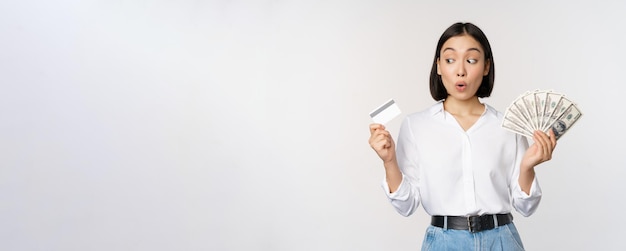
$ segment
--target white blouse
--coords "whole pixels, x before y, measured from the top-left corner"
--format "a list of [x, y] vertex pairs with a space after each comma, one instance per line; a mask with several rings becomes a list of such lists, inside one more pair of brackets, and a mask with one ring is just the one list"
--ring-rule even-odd
[[508, 213], [513, 206], [522, 216], [529, 216], [536, 210], [541, 198], [541, 190], [535, 177], [529, 195], [521, 190], [518, 180], [521, 160], [528, 146], [526, 138], [508, 131], [500, 126], [504, 115], [485, 103], [485, 111], [472, 127], [465, 132], [453, 116], [444, 110], [443, 102], [439, 102], [428, 109], [408, 115], [402, 123], [397, 141], [396, 151], [398, 163], [404, 178], [396, 192], [391, 193], [385, 179], [382, 185], [391, 203], [398, 212], [405, 216], [410, 216], [421, 203], [428, 215], [466, 216], [487, 214]]

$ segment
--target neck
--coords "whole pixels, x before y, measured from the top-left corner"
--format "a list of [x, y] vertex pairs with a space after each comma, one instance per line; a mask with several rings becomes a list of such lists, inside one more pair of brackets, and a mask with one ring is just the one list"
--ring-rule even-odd
[[479, 101], [478, 97], [475, 96], [471, 98], [466, 100], [460, 100], [450, 97], [443, 102], [444, 108], [447, 112], [456, 115], [461, 115], [482, 114], [484, 111], [484, 105]]

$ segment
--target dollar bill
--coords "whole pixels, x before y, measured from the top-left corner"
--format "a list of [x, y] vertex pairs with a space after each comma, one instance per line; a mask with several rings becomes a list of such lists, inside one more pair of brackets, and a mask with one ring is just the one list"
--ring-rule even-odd
[[504, 115], [505, 118], [514, 123], [521, 129], [525, 132], [528, 133], [532, 134], [533, 130], [532, 129], [532, 125], [530, 125], [529, 120], [530, 122], [529, 118], [526, 114], [525, 116], [524, 107], [522, 106], [518, 106], [520, 105], [513, 104], [508, 108]]
[[546, 98], [546, 103], [545, 112], [544, 112], [542, 121], [541, 130], [545, 132], [550, 128], [550, 124], [549, 123], [550, 119], [555, 112], [557, 108], [557, 103], [558, 105], [561, 101], [563, 95], [558, 93], [548, 92]]
[[581, 117], [582, 113], [575, 103], [562, 94], [549, 90], [536, 90], [532, 91], [528, 91], [516, 98], [506, 109], [501, 126], [506, 129], [512, 132], [531, 138], [535, 130], [540, 130], [547, 133], [551, 130], [554, 132], [557, 139], [561, 138]]
[[555, 135], [557, 140], [565, 134], [575, 123], [580, 118], [582, 114], [576, 105], [572, 103], [565, 110], [560, 117], [555, 120], [551, 127]]
[[532, 131], [533, 126], [531, 122], [532, 120], [532, 115], [529, 110], [528, 107], [524, 101], [524, 97], [530, 94], [530, 92], [527, 92], [522, 95], [521, 95], [510, 105], [509, 110], [513, 111], [522, 121], [526, 127], [529, 131]]
[[562, 95], [560, 100], [559, 101], [556, 105], [554, 112], [552, 113], [548, 119], [548, 120], [546, 127], [542, 129], [544, 132], [548, 132], [552, 127], [557, 119], [563, 115], [566, 110], [572, 103], [569, 99]]
[[521, 125], [519, 120], [517, 120], [517, 118], [511, 116], [503, 118], [502, 127], [509, 130], [513, 132], [527, 137], [532, 138], [532, 136], [527, 129], [526, 129]]
[[534, 97], [533, 93], [530, 93], [522, 97], [522, 100], [528, 112], [529, 116], [529, 121], [532, 127], [533, 131], [538, 130], [537, 115], [537, 111]]
[[547, 97], [548, 91], [536, 91], [534, 94], [535, 102], [537, 110], [537, 127], [540, 131], [542, 127], [543, 129], [543, 121], [545, 116]]

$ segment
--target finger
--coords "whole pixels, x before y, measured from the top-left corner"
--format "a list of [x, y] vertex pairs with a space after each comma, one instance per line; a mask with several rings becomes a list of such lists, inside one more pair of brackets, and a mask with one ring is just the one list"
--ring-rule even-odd
[[385, 130], [375, 130], [370, 137], [372, 139], [379, 139], [383, 137], [389, 138], [391, 137], [389, 132]]
[[381, 138], [383, 139], [376, 140], [373, 144], [373, 148], [378, 151], [391, 147], [391, 145], [390, 141], [385, 138]]
[[373, 127], [375, 128], [370, 128], [370, 135], [371, 133], [370, 138], [378, 137], [376, 136], [383, 134], [384, 134], [388, 131], [384, 130], [383, 130], [374, 126]]
[[386, 148], [390, 148], [392, 146], [393, 142], [393, 140], [390, 134], [386, 131], [385, 131], [386, 133], [382, 136], [384, 136], [383, 141], [385, 142], [385, 146]]
[[385, 133], [378, 133], [373, 137], [372, 141], [375, 143], [384, 142], [384, 144], [387, 144], [388, 141], [390, 141], [390, 137], [389, 136], [384, 134]]
[[376, 132], [374, 137], [375, 141], [382, 141], [387, 139], [388, 138], [387, 135], [386, 136], [384, 132]]
[[556, 138], [553, 131], [551, 130], [549, 130], [547, 134], [542, 132], [541, 133], [541, 138], [545, 139], [544, 140], [545, 146], [545, 153], [548, 160], [551, 159], [551, 156], [556, 143]]
[[551, 130], [550, 128], [549, 133], [549, 137], [552, 144], [552, 149], [554, 149], [555, 148], [557, 143], [556, 136], [552, 128]]
[[376, 152], [380, 151], [384, 149], [384, 142], [382, 141], [378, 141], [373, 144], [372, 143], [372, 147]]
[[374, 134], [370, 136], [369, 143], [373, 146], [377, 144], [381, 141], [384, 140], [384, 135], [382, 135], [379, 133], [374, 133]]
[[542, 132], [545, 143], [545, 160], [549, 160], [552, 158], [552, 154], [556, 144], [556, 138], [553, 131], [551, 130], [549, 130], [547, 134]]
[[552, 134], [552, 130], [549, 130], [546, 134], [545, 143], [546, 141], [546, 147], [549, 155], [551, 156], [552, 151], [554, 148], [555, 141], [554, 137], [555, 138]]
[[372, 125], [371, 123], [369, 127], [370, 129], [370, 130], [371, 135], [374, 131], [379, 130], [385, 130], [385, 129], [384, 125], [377, 123], [372, 123]]
[[535, 144], [539, 145], [543, 145], [543, 139], [540, 131], [534, 131], [533, 135], [533, 139], [535, 142]]
[[539, 136], [545, 139], [548, 139], [549, 137], [550, 136], [546, 133], [542, 131], [538, 130], [535, 132], [537, 132]]
[[546, 141], [547, 141], [545, 133], [544, 133], [540, 131], [535, 131], [534, 136], [535, 143], [537, 146], [540, 153], [542, 153], [542, 158], [543, 160], [548, 153], [547, 150], [548, 147]]

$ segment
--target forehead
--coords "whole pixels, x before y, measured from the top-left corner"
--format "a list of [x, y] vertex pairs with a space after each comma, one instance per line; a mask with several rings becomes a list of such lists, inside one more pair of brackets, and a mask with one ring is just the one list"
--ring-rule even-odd
[[479, 50], [476, 52], [483, 52], [483, 49], [480, 43], [476, 39], [469, 35], [463, 34], [464, 35], [455, 36], [448, 39], [443, 45], [441, 49], [441, 54], [445, 51], [463, 52], [470, 51], [474, 51]]

